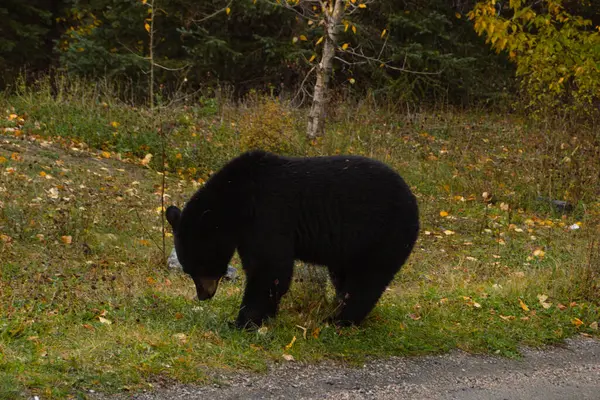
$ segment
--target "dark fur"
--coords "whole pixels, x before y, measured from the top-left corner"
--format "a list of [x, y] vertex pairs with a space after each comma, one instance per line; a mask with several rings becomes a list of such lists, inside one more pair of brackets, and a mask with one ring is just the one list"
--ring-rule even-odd
[[409, 188], [400, 176], [384, 164], [364, 157], [344, 156], [305, 158], [286, 158], [256, 150], [235, 158], [209, 180], [190, 200], [182, 211], [172, 206], [167, 210], [167, 218], [173, 227], [177, 254], [185, 272], [194, 277], [221, 278], [226, 272], [228, 263], [237, 249], [246, 272], [247, 282], [236, 325], [242, 327], [249, 323], [260, 325], [264, 319], [276, 315], [280, 298], [289, 290], [295, 259], [326, 266], [342, 305], [333, 320], [341, 324], [359, 324], [373, 308], [383, 292], [410, 254], [417, 238], [419, 227], [417, 202]]

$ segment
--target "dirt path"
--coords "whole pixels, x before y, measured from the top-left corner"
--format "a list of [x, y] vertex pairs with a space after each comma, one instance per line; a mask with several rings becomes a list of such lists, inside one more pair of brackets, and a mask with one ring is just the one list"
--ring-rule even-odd
[[308, 366], [295, 363], [290, 363], [274, 369], [267, 375], [240, 375], [229, 379], [227, 385], [202, 387], [178, 386], [132, 396], [136, 400], [231, 399], [415, 399], [441, 400], [458, 399], [464, 400], [479, 399], [494, 400], [519, 399], [568, 400], [600, 399], [600, 341], [589, 339], [568, 340], [564, 346], [547, 348], [543, 350], [523, 349], [523, 359], [515, 360], [486, 356], [475, 356], [456, 351], [446, 355], [414, 358], [395, 358], [371, 362], [360, 368], [349, 368], [337, 366], [332, 363]]

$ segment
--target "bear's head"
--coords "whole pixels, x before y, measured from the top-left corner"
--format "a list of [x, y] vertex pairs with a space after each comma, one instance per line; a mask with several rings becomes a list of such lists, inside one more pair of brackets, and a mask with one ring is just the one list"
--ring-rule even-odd
[[228, 264], [235, 250], [235, 245], [231, 243], [219, 222], [216, 212], [208, 209], [199, 210], [195, 207], [188, 204], [182, 211], [175, 206], [168, 207], [166, 211], [166, 218], [173, 230], [174, 242], [177, 257], [185, 273], [191, 276], [195, 284], [199, 300], [206, 300], [213, 297], [217, 289], [220, 279], [226, 274]]

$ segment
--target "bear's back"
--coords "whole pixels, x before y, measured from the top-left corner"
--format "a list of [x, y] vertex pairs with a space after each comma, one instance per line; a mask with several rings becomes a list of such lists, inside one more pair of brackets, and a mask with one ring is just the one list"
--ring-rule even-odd
[[251, 199], [251, 219], [245, 229], [247, 240], [259, 245], [257, 237], [265, 238], [265, 243], [284, 238], [292, 241], [298, 259], [310, 262], [327, 264], [345, 258], [353, 257], [383, 242], [414, 242], [418, 229], [418, 214], [416, 201], [405, 181], [391, 168], [380, 162], [360, 156], [337, 156], [300, 158], [292, 157], [282, 157], [263, 152], [253, 152], [242, 155], [231, 163], [240, 171], [231, 174], [246, 180], [247, 192], [242, 197]]

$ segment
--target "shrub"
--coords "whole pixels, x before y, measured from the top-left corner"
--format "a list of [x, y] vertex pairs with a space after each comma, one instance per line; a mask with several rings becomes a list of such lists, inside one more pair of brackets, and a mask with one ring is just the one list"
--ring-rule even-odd
[[297, 142], [299, 135], [294, 134], [295, 125], [293, 116], [288, 107], [279, 100], [267, 97], [257, 97], [249, 98], [248, 103], [249, 107], [241, 116], [238, 122], [241, 150], [261, 149], [278, 153], [289, 154], [298, 148], [299, 143]]

